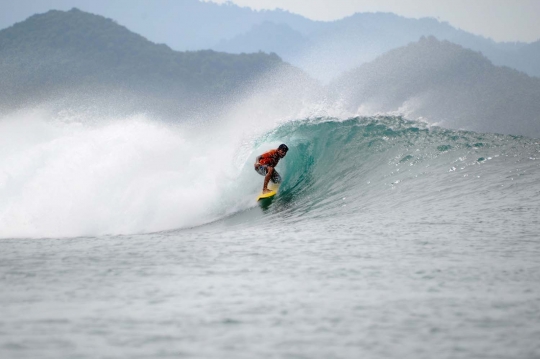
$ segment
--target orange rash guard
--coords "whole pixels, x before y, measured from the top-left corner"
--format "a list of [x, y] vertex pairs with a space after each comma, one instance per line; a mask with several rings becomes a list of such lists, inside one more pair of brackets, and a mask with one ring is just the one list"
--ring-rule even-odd
[[277, 154], [277, 150], [271, 150], [261, 155], [259, 159], [259, 164], [264, 165], [270, 166], [271, 167], [275, 167], [278, 163], [280, 159], [279, 155]]

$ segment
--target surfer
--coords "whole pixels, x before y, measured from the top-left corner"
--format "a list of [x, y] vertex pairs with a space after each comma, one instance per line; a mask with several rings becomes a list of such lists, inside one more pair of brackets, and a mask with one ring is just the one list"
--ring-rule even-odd
[[288, 148], [285, 144], [281, 144], [278, 148], [264, 153], [256, 158], [255, 166], [255, 170], [261, 175], [265, 176], [263, 187], [263, 194], [266, 193], [271, 192], [267, 187], [270, 180], [275, 184], [279, 184], [281, 181], [281, 177], [275, 168], [281, 158], [285, 157], [288, 150]]

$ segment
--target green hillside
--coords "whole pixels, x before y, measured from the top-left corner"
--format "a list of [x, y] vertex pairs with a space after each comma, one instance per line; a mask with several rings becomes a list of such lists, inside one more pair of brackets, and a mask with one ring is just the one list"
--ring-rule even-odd
[[446, 41], [440, 41], [431, 36], [407, 46], [390, 51], [375, 60], [345, 74], [330, 85], [335, 96], [343, 100], [353, 112], [358, 108], [377, 113], [400, 112], [413, 119], [423, 118], [450, 128], [464, 128], [480, 131], [508, 133], [535, 136], [540, 136], [540, 79], [506, 67], [495, 66], [483, 55]]
[[209, 102], [225, 101], [230, 97], [249, 90], [250, 83], [265, 73], [283, 66], [295, 71], [290, 65], [283, 63], [277, 55], [261, 53], [235, 55], [211, 51], [177, 52], [164, 45], [155, 44], [119, 25], [112, 20], [73, 9], [67, 12], [53, 11], [31, 17], [0, 32], [0, 74], [4, 80], [0, 89], [0, 106], [7, 108], [19, 107], [31, 102], [42, 102], [61, 97], [110, 98], [117, 94], [127, 103], [136, 104], [141, 111], [148, 107], [158, 107], [166, 103], [171, 107], [180, 106], [177, 110], [201, 106]]

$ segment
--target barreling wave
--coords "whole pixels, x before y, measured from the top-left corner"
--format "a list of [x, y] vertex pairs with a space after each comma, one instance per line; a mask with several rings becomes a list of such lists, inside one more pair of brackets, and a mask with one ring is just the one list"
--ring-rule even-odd
[[497, 197], [500, 192], [512, 188], [505, 198], [512, 197], [523, 205], [540, 196], [537, 186], [513, 186], [522, 178], [532, 181], [539, 181], [540, 147], [538, 141], [522, 137], [451, 130], [429, 126], [425, 123], [408, 121], [400, 117], [385, 117], [353, 118], [344, 121], [328, 118], [295, 121], [284, 124], [260, 138], [256, 144], [284, 142], [289, 145], [290, 150], [281, 168], [285, 174], [279, 195], [270, 209], [270, 214], [284, 212], [294, 219], [350, 217], [376, 213], [384, 217], [391, 213], [402, 216], [406, 213], [420, 217], [444, 217], [446, 207], [461, 207], [466, 211], [493, 210], [493, 206], [501, 204]]
[[[259, 226], [276, 217], [283, 224], [323, 219], [338, 221], [342, 218], [364, 220], [368, 216], [419, 219], [448, 217], [447, 208], [458, 208], [474, 217], [474, 212], [523, 207], [536, 208], [540, 196], [539, 183], [540, 146], [537, 140], [521, 137], [450, 130], [388, 116], [346, 119], [326, 118], [296, 120], [283, 123], [253, 140], [223, 136], [222, 130], [188, 129], [138, 118], [90, 125], [31, 120], [1, 122], [0, 140], [6, 145], [0, 152], [0, 237], [38, 237], [141, 233], [187, 228], [231, 220], [246, 226]], [[253, 169], [254, 156], [285, 142], [291, 150], [276, 168], [284, 179], [278, 196], [271, 204], [261, 209], [254, 200], [264, 181]], [[242, 133], [233, 128], [229, 133]], [[537, 209], [529, 213], [539, 214]]]

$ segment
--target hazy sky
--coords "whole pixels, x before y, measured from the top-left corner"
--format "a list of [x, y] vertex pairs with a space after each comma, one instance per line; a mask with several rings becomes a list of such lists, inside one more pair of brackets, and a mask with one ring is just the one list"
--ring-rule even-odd
[[[469, 32], [491, 38], [497, 41], [522, 41], [529, 42], [540, 40], [540, 0], [231, 0], [241, 6], [248, 6], [254, 9], [272, 9], [279, 8], [317, 20], [332, 20], [344, 17], [357, 12], [392, 12], [402, 16], [414, 18], [423, 17], [433, 17]], [[227, 0], [210, 0], [217, 3], [223, 3]]]

